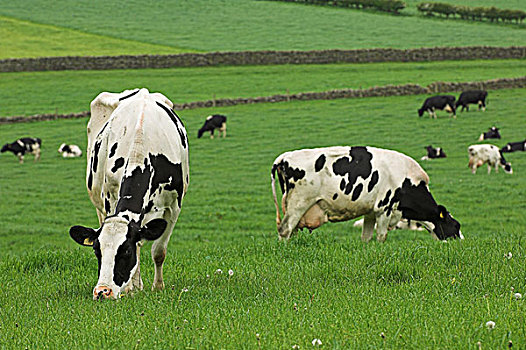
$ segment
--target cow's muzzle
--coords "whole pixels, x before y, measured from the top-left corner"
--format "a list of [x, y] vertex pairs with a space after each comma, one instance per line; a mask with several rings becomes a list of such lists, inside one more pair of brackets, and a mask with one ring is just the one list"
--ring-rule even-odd
[[96, 286], [93, 291], [93, 299], [96, 300], [103, 299], [114, 298], [114, 294], [112, 289], [110, 287], [104, 286]]

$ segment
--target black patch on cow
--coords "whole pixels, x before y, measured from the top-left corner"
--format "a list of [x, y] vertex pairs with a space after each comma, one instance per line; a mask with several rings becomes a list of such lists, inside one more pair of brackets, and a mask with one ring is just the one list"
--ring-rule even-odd
[[337, 175], [347, 178], [347, 181], [340, 184], [340, 188], [346, 195], [350, 194], [359, 176], [366, 180], [371, 174], [372, 168], [371, 162], [372, 158], [372, 154], [368, 152], [366, 147], [352, 147], [349, 153], [351, 160], [347, 157], [343, 157], [337, 160], [333, 164], [333, 172]]
[[150, 196], [160, 188], [161, 184], [165, 184], [164, 190], [170, 191], [177, 190], [177, 198], [179, 207], [181, 207], [184, 186], [181, 163], [172, 163], [164, 154], [155, 155], [149, 154], [150, 160], [153, 170], [153, 177], [151, 183]]
[[324, 165], [325, 165], [326, 160], [326, 156], [323, 154], [316, 160], [315, 165], [315, 171], [318, 172], [322, 170]]
[[356, 201], [359, 197], [363, 189], [363, 184], [358, 184], [355, 188], [352, 194], [352, 198], [351, 199], [352, 201]]
[[375, 170], [372, 175], [370, 181], [368, 185], [368, 192], [371, 192], [375, 186], [378, 182], [379, 178], [379, 174], [377, 170]]
[[118, 142], [117, 142], [113, 144], [110, 150], [109, 158], [112, 158], [115, 154], [116, 150], [118, 146]]
[[111, 209], [110, 203], [108, 199], [106, 198], [105, 197], [104, 204], [105, 210], [107, 214], [110, 213]]
[[390, 216], [392, 211], [393, 211], [393, 207], [395, 203], [399, 202], [400, 188], [397, 188], [394, 192], [394, 193], [386, 208], [383, 210], [385, 211], [387, 216]]
[[[162, 108], [168, 115], [172, 121], [175, 125], [179, 134], [183, 147], [186, 148], [187, 142], [186, 137], [184, 132], [184, 128], [183, 124], [181, 120], [173, 110], [169, 108], [158, 102], [155, 103]], [[182, 130], [180, 129], [183, 128]]]
[[91, 190], [92, 189], [93, 179], [93, 174], [91, 170], [90, 171], [88, 177], [87, 184], [88, 190]]
[[410, 179], [406, 178], [401, 187], [396, 190], [395, 195], [391, 201], [391, 203], [396, 196], [396, 200], [399, 201], [398, 210], [402, 211], [402, 217], [413, 220], [426, 221], [435, 222], [438, 216], [438, 207], [436, 202], [429, 191], [424, 181], [422, 181], [416, 186], [411, 183]]
[[285, 178], [279, 182], [284, 181], [287, 192], [288, 191], [296, 186], [293, 182], [296, 182], [305, 177], [305, 171], [298, 168], [291, 167], [287, 161], [283, 160], [278, 165], [279, 170], [280, 168], [280, 172], [283, 176]]
[[93, 172], [95, 173], [97, 172], [98, 162], [98, 157], [102, 141], [97, 141], [94, 146], [93, 156], [92, 167]]
[[126, 282], [130, 280], [131, 269], [137, 264], [137, 253], [136, 243], [140, 228], [138, 224], [132, 221], [128, 225], [128, 231], [126, 235], [126, 240], [118, 247], [115, 257], [115, 262], [113, 274], [113, 282], [120, 287]]
[[387, 205], [389, 203], [389, 199], [391, 195], [391, 190], [388, 190], [386, 193], [385, 197], [378, 203], [378, 208], [382, 208], [380, 207]]
[[153, 204], [153, 200], [150, 200], [147, 205], [145, 209], [144, 208], [144, 212], [148, 213], [149, 212], [152, 210], [154, 202]]
[[137, 94], [140, 90], [139, 89], [123, 97], [119, 98], [119, 101], [122, 101], [133, 96]]
[[334, 200], [336, 200], [338, 196], [338, 195], [339, 194], [335, 193], [332, 198]]
[[147, 161], [145, 158], [144, 170], [139, 165], [134, 169], [130, 175], [123, 177], [119, 193], [119, 199], [115, 212], [120, 213], [128, 210], [135, 213], [142, 213], [143, 201], [148, 190], [152, 173]]
[[114, 173], [120, 168], [124, 165], [124, 158], [120, 157], [115, 161], [114, 165], [111, 170]]

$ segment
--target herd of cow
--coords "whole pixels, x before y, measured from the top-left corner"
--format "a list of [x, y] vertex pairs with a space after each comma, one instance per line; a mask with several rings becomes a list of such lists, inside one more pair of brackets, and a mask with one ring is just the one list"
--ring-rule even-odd
[[[154, 241], [150, 252], [156, 268], [152, 289], [163, 289], [163, 267], [168, 242], [181, 209], [183, 200], [189, 185], [188, 140], [184, 125], [173, 109], [173, 103], [161, 93], [151, 93], [146, 89], [136, 89], [116, 93], [102, 92], [90, 103], [91, 116], [87, 126], [87, 160], [86, 183], [89, 196], [97, 212], [99, 228], [76, 226], [70, 227], [70, 235], [79, 245], [92, 247], [98, 260], [98, 281], [93, 290], [93, 299], [117, 298], [123, 293], [143, 288], [139, 263], [140, 249], [144, 240]], [[287, 239], [300, 228], [314, 229], [328, 222], [345, 221], [363, 216], [362, 241], [372, 240], [375, 227], [378, 241], [385, 241], [388, 230], [394, 227], [402, 220], [417, 221], [437, 239], [463, 238], [458, 221], [454, 219], [445, 207], [436, 203], [428, 188], [429, 176], [415, 160], [399, 152], [372, 147], [353, 146], [304, 149], [283, 153], [276, 158], [271, 169], [271, 184], [276, 213], [276, 223], [280, 239]], [[501, 152], [524, 150], [524, 141], [521, 148], [510, 143], [501, 150], [492, 145], [474, 145], [469, 147], [471, 171], [486, 162], [490, 168], [499, 164], [509, 171]], [[477, 103], [484, 109], [486, 93], [476, 95], [464, 92], [456, 103], [447, 96], [437, 96], [427, 99], [419, 113], [426, 111], [435, 116], [435, 109], [466, 107], [470, 103]], [[25, 153], [34, 153], [36, 162], [40, 156], [41, 139], [36, 138], [24, 138], [3, 146], [1, 152], [12, 151], [22, 163]], [[207, 131], [213, 137], [215, 128], [226, 137], [226, 116], [213, 115], [208, 117], [198, 133], [198, 139]], [[80, 156], [82, 152], [78, 146], [62, 144], [58, 151], [65, 157]], [[446, 157], [445, 151], [428, 146], [428, 158]], [[281, 212], [276, 191], [276, 178], [282, 191]]]

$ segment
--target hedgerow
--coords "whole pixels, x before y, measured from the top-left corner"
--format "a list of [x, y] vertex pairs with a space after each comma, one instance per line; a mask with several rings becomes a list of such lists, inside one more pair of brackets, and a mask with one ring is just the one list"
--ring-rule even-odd
[[394, 13], [398, 13], [406, 7], [406, 2], [399, 0], [276, 0], [279, 1], [292, 2], [334, 6], [343, 7], [350, 7], [360, 9], [371, 9], [381, 11]]
[[521, 23], [526, 17], [526, 12], [521, 10], [501, 9], [494, 7], [479, 7], [459, 6], [447, 3], [429, 2], [422, 2], [417, 5], [417, 9], [422, 13], [429, 16], [436, 15], [445, 16], [446, 18], [458, 16], [462, 19], [469, 20], [488, 20], [491, 22], [498, 22], [499, 20], [505, 22], [512, 22]]

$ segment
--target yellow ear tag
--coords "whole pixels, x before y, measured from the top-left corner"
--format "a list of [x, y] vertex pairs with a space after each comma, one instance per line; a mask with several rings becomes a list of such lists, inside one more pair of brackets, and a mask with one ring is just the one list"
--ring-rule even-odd
[[92, 246], [93, 244], [93, 240], [92, 242], [89, 238], [85, 238], [84, 243], [84, 245]]
[[443, 212], [440, 212], [440, 215], [439, 215], [441, 219], [445, 219], [444, 218]]

